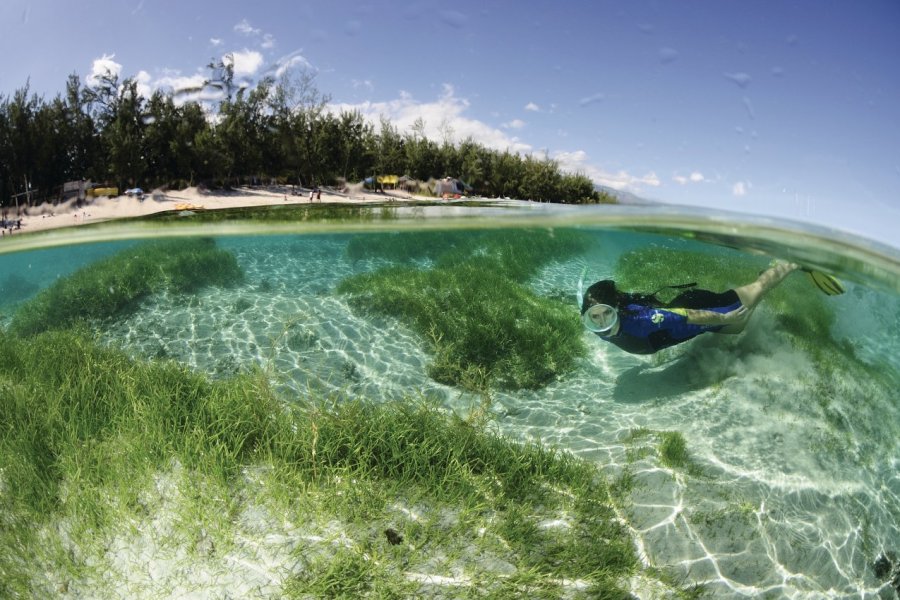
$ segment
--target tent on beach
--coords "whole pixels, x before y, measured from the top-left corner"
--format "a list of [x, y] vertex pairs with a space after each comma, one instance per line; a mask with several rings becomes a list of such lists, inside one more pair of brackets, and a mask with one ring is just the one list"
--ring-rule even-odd
[[397, 187], [400, 189], [410, 193], [418, 193], [422, 186], [421, 182], [411, 177], [404, 175], [398, 179]]
[[461, 180], [454, 178], [447, 177], [440, 180], [435, 181], [434, 186], [434, 195], [447, 198], [461, 196], [471, 192], [474, 189]]

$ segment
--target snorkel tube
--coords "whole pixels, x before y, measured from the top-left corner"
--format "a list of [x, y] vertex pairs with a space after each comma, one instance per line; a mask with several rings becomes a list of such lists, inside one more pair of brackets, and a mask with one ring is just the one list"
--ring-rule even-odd
[[587, 267], [586, 265], [582, 270], [579, 277], [577, 285], [577, 294], [576, 303], [580, 310], [583, 302], [584, 294], [584, 277], [586, 273]]

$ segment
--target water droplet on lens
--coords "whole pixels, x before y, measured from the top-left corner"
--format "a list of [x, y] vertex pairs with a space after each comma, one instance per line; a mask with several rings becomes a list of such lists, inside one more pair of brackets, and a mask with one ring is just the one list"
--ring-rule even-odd
[[737, 72], [735, 73], [725, 73], [724, 76], [736, 84], [740, 87], [745, 89], [749, 86], [751, 82], [751, 78], [749, 74], [741, 72]]
[[345, 24], [344, 30], [346, 34], [352, 36], [356, 36], [362, 30], [362, 26], [360, 22], [356, 20], [351, 20]]
[[662, 64], [669, 64], [677, 60], [678, 56], [678, 53], [675, 49], [667, 47], [659, 49], [659, 58]]
[[755, 112], [752, 103], [748, 97], [743, 97], [742, 101], [747, 111], [748, 115], [751, 120], [755, 118]]
[[445, 23], [453, 27], [462, 28], [467, 25], [468, 19], [465, 14], [452, 10], [444, 10], [440, 12], [440, 19]]

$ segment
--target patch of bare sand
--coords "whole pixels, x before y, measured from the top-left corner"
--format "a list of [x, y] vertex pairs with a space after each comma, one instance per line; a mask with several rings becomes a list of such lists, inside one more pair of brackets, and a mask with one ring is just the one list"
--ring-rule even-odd
[[29, 208], [29, 214], [22, 216], [21, 230], [13, 230], [15, 234], [101, 222], [124, 218], [145, 216], [164, 211], [191, 209], [214, 210], [228, 208], [260, 207], [281, 204], [306, 204], [312, 202], [356, 204], [421, 199], [402, 192], [372, 193], [359, 186], [349, 186], [342, 192], [322, 188], [321, 194], [310, 196], [310, 189], [292, 188], [287, 186], [263, 188], [242, 188], [226, 191], [207, 191], [193, 187], [177, 191], [166, 191], [156, 190], [140, 199], [127, 196], [97, 198], [77, 208], [74, 201], [53, 205], [47, 204]]

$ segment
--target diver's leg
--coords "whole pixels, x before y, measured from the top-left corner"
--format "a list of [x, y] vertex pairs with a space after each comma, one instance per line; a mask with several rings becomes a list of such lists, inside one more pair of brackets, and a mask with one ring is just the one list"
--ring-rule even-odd
[[766, 294], [782, 282], [790, 273], [799, 268], [796, 264], [779, 261], [759, 275], [755, 282], [733, 289], [737, 295], [746, 311], [741, 320], [723, 327], [716, 333], [731, 334], [737, 334], [742, 332], [754, 310]]
[[790, 273], [799, 268], [799, 266], [793, 263], [779, 261], [768, 269], [762, 272], [754, 282], [734, 289], [742, 304], [750, 310], [755, 309], [757, 305], [769, 291], [773, 289], [785, 279]]

